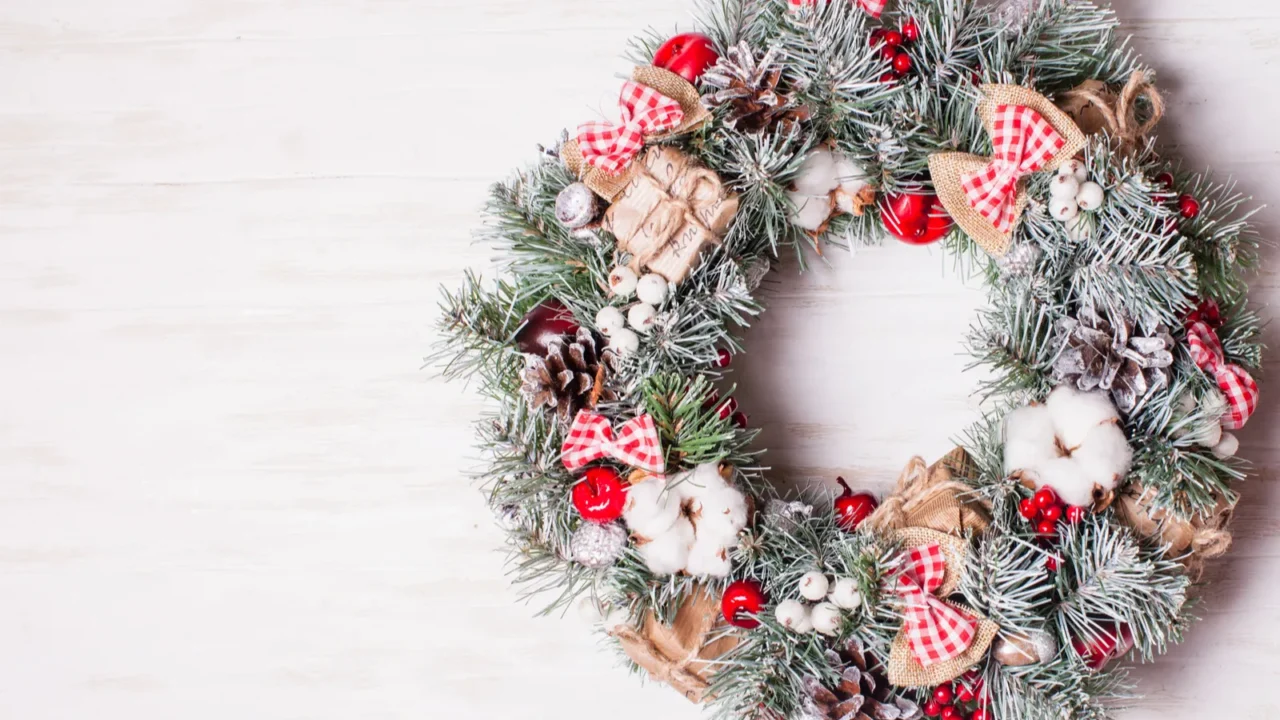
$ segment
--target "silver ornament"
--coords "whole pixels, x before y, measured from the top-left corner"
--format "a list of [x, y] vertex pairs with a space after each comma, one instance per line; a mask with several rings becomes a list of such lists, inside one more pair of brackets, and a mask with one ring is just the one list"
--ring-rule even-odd
[[995, 8], [996, 15], [1007, 32], [1021, 29], [1038, 5], [1040, 0], [1002, 0]]
[[571, 540], [570, 548], [573, 560], [589, 568], [598, 569], [610, 566], [622, 555], [627, 545], [628, 536], [624, 528], [619, 523], [601, 524], [589, 522], [583, 524], [574, 534]]
[[774, 498], [767, 501], [764, 511], [764, 521], [766, 525], [785, 533], [791, 533], [796, 530], [800, 522], [810, 517], [813, 511], [813, 506], [800, 502], [790, 502]]
[[583, 228], [594, 220], [598, 212], [598, 208], [595, 194], [584, 183], [573, 183], [560, 192], [557, 197], [555, 205], [555, 213], [557, 220], [569, 229], [575, 229]]
[[1011, 248], [1004, 256], [998, 259], [997, 263], [1003, 273], [1009, 276], [1030, 276], [1043, 256], [1043, 251], [1036, 245], [1025, 243]]
[[1017, 667], [1047, 662], [1056, 657], [1059, 647], [1055, 635], [1044, 631], [1033, 631], [1024, 635], [1012, 635], [998, 637], [993, 644], [992, 653], [994, 658], [1004, 666]]

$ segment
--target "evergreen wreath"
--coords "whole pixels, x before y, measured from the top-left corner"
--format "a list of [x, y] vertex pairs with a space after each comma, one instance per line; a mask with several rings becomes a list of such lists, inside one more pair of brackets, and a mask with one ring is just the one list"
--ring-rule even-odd
[[[443, 300], [441, 361], [447, 378], [469, 378], [496, 406], [477, 426], [488, 464], [480, 479], [510, 538], [511, 567], [520, 586], [549, 599], [546, 611], [585, 606], [632, 663], [727, 718], [1025, 719], [1101, 718], [1132, 693], [1120, 657], [1150, 660], [1181, 637], [1201, 565], [1231, 544], [1226, 526], [1245, 467], [1233, 435], [1257, 406], [1261, 319], [1247, 307], [1246, 275], [1259, 260], [1246, 197], [1158, 151], [1151, 133], [1165, 109], [1150, 71], [1120, 37], [1113, 13], [1084, 0], [1013, 0], [994, 7], [969, 0], [789, 0], [718, 0], [701, 8], [697, 34], [641, 37], [630, 48], [638, 69], [622, 91], [619, 123], [588, 123], [492, 193], [482, 237], [501, 248], [502, 275], [488, 284], [473, 274]], [[807, 262], [827, 248], [879, 243], [886, 232], [910, 244], [938, 242], [988, 281], [990, 302], [968, 334], [967, 348], [994, 378], [979, 388], [989, 412], [966, 432], [963, 447], [932, 466], [913, 459], [891, 496], [785, 497], [767, 482], [753, 432], [722, 381], [743, 329], [762, 309], [759, 286], [785, 251]]]

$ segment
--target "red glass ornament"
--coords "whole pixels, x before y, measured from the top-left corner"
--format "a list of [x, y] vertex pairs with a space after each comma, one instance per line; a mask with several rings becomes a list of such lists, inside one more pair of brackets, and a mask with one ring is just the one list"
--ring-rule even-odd
[[1199, 216], [1201, 210], [1201, 206], [1200, 202], [1190, 195], [1183, 195], [1178, 199], [1179, 211], [1182, 216], [1187, 219], [1194, 219]]
[[896, 73], [900, 75], [904, 75], [910, 72], [913, 66], [913, 62], [911, 56], [905, 53], [898, 53], [893, 60], [893, 68]]
[[732, 419], [734, 425], [741, 429], [747, 429], [749, 426], [749, 417], [743, 412], [740, 411], [733, 414]]
[[1066, 518], [1069, 523], [1073, 525], [1078, 524], [1086, 518], [1089, 512], [1088, 508], [1080, 506], [1069, 506], [1066, 511]]
[[587, 470], [583, 477], [573, 488], [571, 492], [572, 503], [582, 517], [592, 522], [603, 523], [611, 522], [621, 517], [626, 500], [626, 486], [623, 480], [615, 470], [605, 467], [596, 467]]
[[1033, 498], [1026, 498], [1019, 502], [1019, 514], [1025, 519], [1029, 521], [1034, 521], [1038, 519], [1040, 511]]
[[956, 707], [948, 705], [943, 707], [941, 717], [942, 720], [962, 720], [962, 715]]
[[882, 40], [885, 45], [896, 48], [901, 46], [903, 43], [904, 35], [895, 30], [886, 30], [882, 37]]
[[558, 299], [550, 298], [531, 309], [523, 318], [520, 327], [515, 336], [515, 341], [519, 351], [526, 354], [545, 355], [550, 340], [562, 338], [577, 332], [578, 328], [571, 312]]
[[955, 696], [951, 686], [949, 685], [940, 685], [935, 688], [932, 695], [933, 699], [940, 704], [945, 706], [951, 703]]
[[738, 403], [736, 399], [731, 397], [719, 407], [718, 415], [721, 420], [729, 419], [738, 409]]
[[732, 358], [732, 354], [728, 349], [722, 348], [718, 350], [717, 357], [715, 364], [717, 368], [725, 368], [730, 365]]
[[923, 713], [928, 717], [939, 717], [942, 712], [942, 705], [934, 700], [930, 700], [923, 706]]
[[1034, 498], [1035, 503], [1041, 510], [1059, 503], [1056, 493], [1050, 487], [1045, 487], [1040, 489], [1035, 493]]
[[1037, 534], [1046, 538], [1055, 536], [1057, 533], [1057, 527], [1055, 523], [1042, 520], [1036, 525]]
[[1106, 666], [1110, 661], [1122, 656], [1131, 650], [1133, 646], [1132, 630], [1126, 624], [1117, 624], [1099, 635], [1090, 642], [1076, 637], [1072, 642], [1074, 650], [1084, 659], [1090, 669], [1099, 670]]
[[750, 629], [758, 627], [760, 623], [755, 616], [759, 614], [765, 602], [765, 596], [759, 583], [753, 580], [742, 580], [730, 584], [722, 596], [721, 609], [726, 622], [739, 628]]
[[836, 480], [844, 488], [844, 492], [834, 500], [834, 509], [836, 514], [837, 522], [841, 529], [847, 532], [853, 532], [878, 507], [878, 500], [869, 493], [854, 493], [842, 476]]
[[717, 62], [719, 56], [714, 47], [714, 43], [708, 36], [698, 33], [685, 33], [672, 38], [660, 47], [653, 57], [653, 65], [667, 70], [681, 76], [690, 83], [696, 83], [697, 79], [702, 76], [709, 67]]
[[904, 242], [915, 245], [925, 245], [940, 240], [952, 230], [954, 222], [935, 194], [924, 192], [908, 192], [883, 195], [879, 202], [882, 223], [888, 232]]
[[920, 36], [920, 31], [917, 22], [913, 19], [909, 19], [901, 26], [901, 35], [906, 42], [912, 43], [917, 41]]
[[1062, 519], [1063, 513], [1063, 506], [1055, 504], [1047, 507], [1042, 510], [1041, 516], [1044, 521], [1055, 523]]

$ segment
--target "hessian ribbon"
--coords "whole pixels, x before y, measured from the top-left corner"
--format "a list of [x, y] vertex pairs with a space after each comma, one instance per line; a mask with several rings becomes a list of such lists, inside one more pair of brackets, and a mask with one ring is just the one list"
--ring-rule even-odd
[[577, 470], [596, 460], [607, 458], [617, 461], [627, 466], [638, 468], [657, 474], [665, 473], [665, 460], [656, 426], [651, 416], [643, 414], [628, 421], [615, 433], [608, 420], [600, 415], [584, 410], [578, 413], [562, 446], [562, 464], [569, 470]]
[[908, 553], [905, 568], [899, 573], [896, 591], [905, 600], [904, 627], [913, 656], [924, 667], [951, 660], [961, 655], [973, 642], [977, 635], [978, 623], [975, 618], [945, 603], [934, 594], [944, 583], [946, 571], [946, 559], [940, 544], [930, 544], [912, 548]]

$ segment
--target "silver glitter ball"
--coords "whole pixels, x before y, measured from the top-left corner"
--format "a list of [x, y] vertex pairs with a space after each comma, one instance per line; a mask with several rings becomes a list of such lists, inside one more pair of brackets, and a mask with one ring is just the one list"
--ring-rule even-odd
[[583, 524], [574, 534], [571, 540], [570, 549], [574, 561], [589, 568], [598, 569], [610, 566], [623, 554], [627, 545], [628, 537], [624, 528], [619, 523], [601, 524], [588, 522]]
[[791, 533], [795, 531], [800, 523], [808, 519], [812, 514], [813, 506], [797, 501], [789, 502], [781, 499], [773, 498], [766, 503], [764, 511], [764, 521], [766, 525], [785, 533]]
[[1042, 250], [1038, 246], [1027, 243], [1023, 243], [1012, 248], [996, 262], [1005, 275], [1016, 276], [1030, 276], [1044, 255]]
[[556, 199], [555, 214], [558, 221], [569, 229], [579, 229], [591, 223], [599, 212], [595, 194], [584, 183], [573, 183], [560, 192]]

